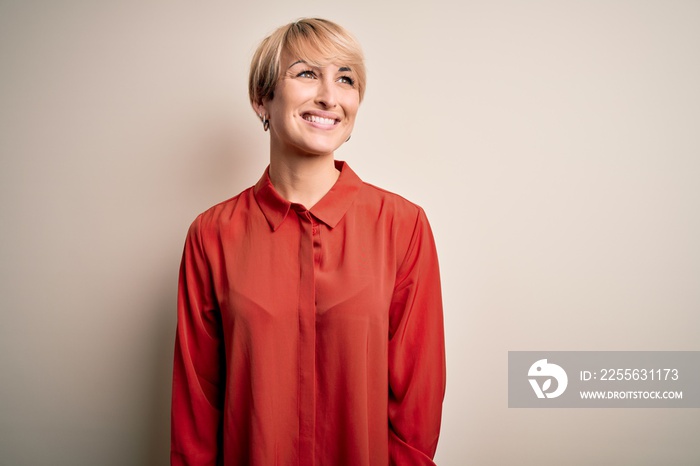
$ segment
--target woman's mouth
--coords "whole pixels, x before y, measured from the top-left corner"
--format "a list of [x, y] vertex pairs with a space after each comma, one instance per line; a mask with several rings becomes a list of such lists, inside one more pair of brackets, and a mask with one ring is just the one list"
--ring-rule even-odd
[[316, 115], [306, 114], [302, 117], [307, 121], [318, 124], [331, 126], [337, 124], [338, 120], [330, 118], [321, 117]]

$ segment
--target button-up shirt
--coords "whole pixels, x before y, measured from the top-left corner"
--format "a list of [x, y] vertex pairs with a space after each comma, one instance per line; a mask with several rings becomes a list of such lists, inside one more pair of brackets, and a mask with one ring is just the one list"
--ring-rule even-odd
[[285, 200], [272, 186], [268, 169], [256, 185], [200, 214], [189, 227], [179, 277], [178, 317], [173, 380], [171, 464], [175, 465], [343, 466], [432, 465], [438, 439], [445, 385], [444, 331], [438, 264], [434, 240], [423, 209], [399, 196], [363, 182], [345, 162], [335, 162], [341, 173], [333, 187], [312, 209]]

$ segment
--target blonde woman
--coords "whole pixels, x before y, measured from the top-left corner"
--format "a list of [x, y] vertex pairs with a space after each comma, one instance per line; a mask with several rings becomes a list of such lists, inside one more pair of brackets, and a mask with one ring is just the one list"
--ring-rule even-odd
[[270, 166], [254, 186], [198, 215], [188, 232], [180, 273], [172, 409], [172, 465], [258, 465], [341, 466], [432, 465], [438, 439], [445, 384], [443, 321], [438, 265], [432, 234], [423, 209], [401, 197], [363, 182], [345, 162], [334, 160], [334, 151], [350, 138], [367, 82], [361, 49], [353, 37], [339, 25], [323, 19], [303, 19], [281, 27], [261, 42], [252, 60], [249, 85], [250, 101], [270, 139]]

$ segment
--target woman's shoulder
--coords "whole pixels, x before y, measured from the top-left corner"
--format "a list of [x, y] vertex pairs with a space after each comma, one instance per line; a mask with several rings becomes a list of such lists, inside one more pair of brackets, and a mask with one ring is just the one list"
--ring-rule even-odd
[[192, 227], [195, 227], [200, 230], [208, 230], [221, 228], [222, 224], [228, 223], [234, 217], [240, 213], [241, 209], [248, 205], [253, 197], [252, 194], [253, 186], [244, 190], [238, 194], [232, 197], [213, 205], [197, 215], [192, 223]]
[[370, 206], [375, 206], [382, 212], [396, 216], [411, 218], [415, 220], [423, 211], [419, 205], [409, 200], [405, 197], [392, 191], [377, 186], [363, 181], [363, 187], [360, 198], [363, 203]]

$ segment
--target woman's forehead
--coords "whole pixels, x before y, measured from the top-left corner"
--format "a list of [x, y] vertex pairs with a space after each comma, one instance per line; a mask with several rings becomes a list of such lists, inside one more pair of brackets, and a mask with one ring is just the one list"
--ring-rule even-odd
[[283, 49], [280, 59], [282, 66], [288, 67], [300, 62], [313, 66], [322, 67], [332, 65], [337, 65], [340, 67], [350, 67], [350, 58], [341, 55], [340, 51], [325, 50], [321, 50], [309, 44], [307, 47], [296, 47], [292, 49], [288, 48]]

